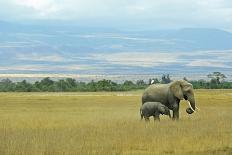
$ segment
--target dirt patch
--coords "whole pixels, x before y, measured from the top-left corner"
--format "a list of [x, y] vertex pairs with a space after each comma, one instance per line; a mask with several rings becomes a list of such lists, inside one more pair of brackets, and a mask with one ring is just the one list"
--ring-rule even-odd
[[199, 155], [231, 155], [232, 153], [232, 147], [225, 147], [221, 148], [213, 150], [208, 150], [196, 152], [190, 152], [187, 154], [192, 154], [196, 155], [194, 154]]

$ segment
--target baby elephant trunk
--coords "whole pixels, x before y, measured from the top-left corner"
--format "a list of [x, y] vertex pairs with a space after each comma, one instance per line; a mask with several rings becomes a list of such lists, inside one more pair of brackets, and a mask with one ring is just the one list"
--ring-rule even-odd
[[170, 116], [168, 117], [171, 118], [171, 116], [169, 108], [165, 106], [163, 106], [164, 110], [162, 113], [163, 114]]

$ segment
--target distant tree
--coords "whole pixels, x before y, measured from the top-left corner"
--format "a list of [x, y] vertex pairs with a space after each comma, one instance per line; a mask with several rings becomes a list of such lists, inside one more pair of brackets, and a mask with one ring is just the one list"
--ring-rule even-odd
[[76, 82], [76, 87], [73, 89], [76, 91], [87, 91], [87, 86], [85, 85], [88, 85], [84, 82]]
[[93, 81], [95, 80], [91, 80], [91, 82], [90, 82], [86, 85], [88, 90], [91, 91], [98, 91], [96, 90], [101, 89], [100, 87], [102, 86], [97, 86], [96, 82]]
[[68, 83], [63, 79], [58, 80], [56, 83], [55, 81], [55, 85], [56, 91], [64, 92], [69, 90], [68, 87], [69, 89]]
[[17, 82], [15, 89], [15, 91], [24, 92], [30, 92], [36, 90], [34, 89], [32, 84], [27, 82], [28, 81], [24, 80], [20, 82]]
[[3, 79], [2, 78], [1, 83], [9, 84], [13, 83], [10, 79], [6, 78], [8, 79]]
[[36, 81], [34, 85], [35, 87], [41, 91], [55, 91], [54, 88], [54, 84], [55, 82], [48, 77], [45, 78], [40, 81]]
[[143, 86], [147, 84], [143, 81], [145, 80], [137, 80], [136, 83], [136, 85], [141, 86]]
[[132, 90], [136, 88], [136, 84], [135, 84], [131, 81], [129, 80], [128, 80], [124, 81], [124, 83], [122, 85], [122, 90], [127, 91], [128, 90]]
[[207, 88], [208, 86], [208, 85], [207, 81], [206, 81], [202, 79], [201, 79], [197, 81], [188, 81], [193, 85], [194, 89], [198, 89]]
[[185, 77], [184, 76], [183, 80], [188, 81], [190, 81]]
[[161, 79], [161, 83], [166, 84], [171, 82], [171, 80], [169, 74], [165, 75], [164, 73]]
[[3, 92], [8, 91], [15, 91], [15, 82], [14, 84], [11, 80], [7, 78], [8, 79], [5, 79], [1, 80], [0, 85], [0, 91], [5, 91]]
[[143, 89], [147, 87], [147, 85], [144, 80], [137, 80], [135, 86], [136, 84], [136, 89]]
[[[20, 82], [14, 82], [9, 79], [4, 79], [0, 81], [0, 91], [3, 92], [12, 92], [16, 91], [23, 92], [37, 92], [39, 91], [44, 92], [48, 91], [53, 92], [63, 91], [61, 92], [78, 91], [126, 91], [146, 88], [149, 84], [147, 84], [142, 80], [139, 80], [135, 83], [131, 82], [133, 81], [127, 80], [122, 83], [117, 83], [110, 80], [108, 80], [104, 79], [96, 82], [92, 80], [88, 83], [82, 82], [78, 82], [74, 79], [71, 78], [61, 79], [57, 81], [53, 81], [48, 77], [41, 80], [42, 81], [37, 81], [33, 84], [28, 82], [24, 80]], [[201, 80], [190, 81], [186, 79], [188, 78], [182, 78], [187, 81], [188, 81], [192, 84], [195, 89], [232, 89], [232, 82], [223, 80], [227, 77], [225, 75], [219, 72], [214, 72], [211, 74], [207, 75], [211, 80], [210, 82], [200, 79]], [[168, 75], [163, 75], [162, 78], [161, 83], [167, 83], [171, 82], [170, 76], [167, 74]], [[158, 79], [157, 78], [153, 78], [153, 79], [149, 79], [149, 83], [153, 80], [155, 84], [156, 83], [160, 83]]]
[[66, 85], [67, 83], [68, 88], [72, 89], [77, 86], [76, 81], [75, 79], [70, 78], [66, 78], [65, 81]]
[[132, 81], [126, 80], [123, 84], [123, 85], [130, 86], [134, 86], [134, 83]]
[[227, 77], [225, 75], [220, 72], [214, 72], [212, 73], [207, 75], [207, 77], [211, 79], [211, 83], [215, 84], [219, 84], [223, 81], [225, 81], [223, 80]]
[[95, 84], [97, 85], [97, 90], [110, 91], [112, 91], [114, 88], [115, 90], [115, 88], [117, 84], [113, 82], [110, 80], [109, 80], [104, 79], [99, 81]]
[[47, 77], [43, 79], [42, 79], [40, 83], [43, 85], [44, 85], [48, 86], [53, 85], [54, 81], [52, 80], [48, 77]]

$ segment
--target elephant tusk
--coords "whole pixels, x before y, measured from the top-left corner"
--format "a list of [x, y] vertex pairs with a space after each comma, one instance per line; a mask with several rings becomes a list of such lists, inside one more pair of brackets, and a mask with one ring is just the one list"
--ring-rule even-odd
[[192, 107], [189, 101], [187, 101], [191, 110], [194, 111], [195, 111]]

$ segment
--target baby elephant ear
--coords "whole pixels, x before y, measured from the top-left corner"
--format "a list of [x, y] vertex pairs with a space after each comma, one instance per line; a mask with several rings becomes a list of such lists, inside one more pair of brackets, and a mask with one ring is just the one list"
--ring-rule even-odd
[[170, 89], [174, 96], [176, 96], [178, 99], [183, 100], [184, 96], [183, 98], [182, 86], [181, 88], [181, 82], [180, 81], [176, 81], [174, 82], [170, 85]]

